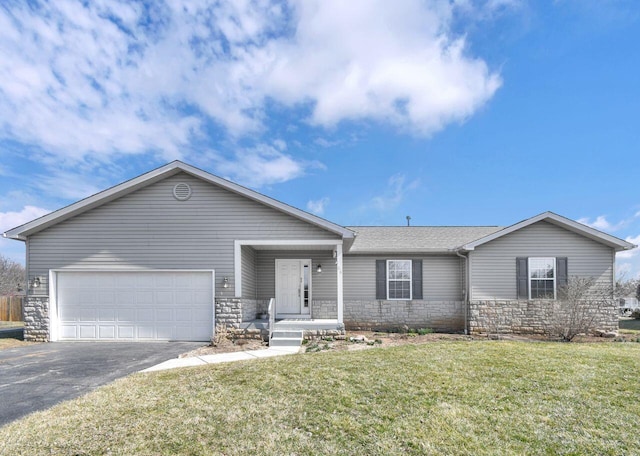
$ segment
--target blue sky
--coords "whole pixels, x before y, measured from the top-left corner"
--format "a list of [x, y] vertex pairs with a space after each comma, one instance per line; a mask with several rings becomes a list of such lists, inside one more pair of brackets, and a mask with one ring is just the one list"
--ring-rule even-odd
[[[0, 232], [13, 227], [177, 158], [343, 225], [402, 225], [409, 214], [414, 225], [509, 225], [549, 209], [635, 243], [640, 243], [640, 7], [635, 0], [554, 0], [358, 1], [308, 0], [303, 2], [237, 1], [222, 4], [183, 0], [167, 4], [104, 0], [86, 3], [69, 0], [49, 3], [3, 2], [0, 16]], [[640, 254], [633, 250], [619, 255], [617, 269], [631, 278], [640, 275]], [[24, 262], [23, 243], [1, 239], [0, 253]]]

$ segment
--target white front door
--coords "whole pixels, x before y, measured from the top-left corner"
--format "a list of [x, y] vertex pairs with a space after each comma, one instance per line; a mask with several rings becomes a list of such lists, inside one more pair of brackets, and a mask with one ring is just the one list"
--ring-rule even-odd
[[301, 317], [306, 317], [310, 316], [311, 291], [311, 260], [283, 259], [276, 259], [276, 318]]

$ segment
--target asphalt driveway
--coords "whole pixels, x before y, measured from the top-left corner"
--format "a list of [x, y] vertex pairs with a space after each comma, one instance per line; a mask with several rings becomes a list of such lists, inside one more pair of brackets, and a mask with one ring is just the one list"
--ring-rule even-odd
[[100, 386], [119, 378], [176, 357], [180, 354], [203, 345], [197, 342], [118, 343], [98, 342], [55, 342], [15, 348], [0, 351], [0, 427], [31, 412], [46, 409], [57, 403], [80, 396]]

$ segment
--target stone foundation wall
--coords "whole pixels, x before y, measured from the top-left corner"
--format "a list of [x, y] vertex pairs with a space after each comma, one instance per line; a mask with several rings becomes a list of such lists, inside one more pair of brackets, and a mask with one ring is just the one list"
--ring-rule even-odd
[[344, 322], [347, 329], [358, 330], [394, 330], [406, 328], [429, 328], [441, 332], [464, 332], [464, 303], [460, 301], [425, 301], [421, 300], [403, 301], [373, 300], [375, 301], [344, 301]]
[[337, 301], [317, 300], [313, 300], [312, 303], [311, 316], [315, 319], [337, 319]]
[[48, 342], [50, 338], [49, 311], [49, 296], [27, 296], [25, 302], [23, 311], [24, 319], [24, 340], [31, 342]]
[[[558, 321], [561, 310], [559, 301], [547, 301], [543, 300], [523, 301], [472, 301], [469, 306], [469, 329], [472, 334], [484, 333], [491, 334], [547, 334], [553, 323]], [[618, 331], [618, 308], [615, 302], [612, 300], [604, 305], [585, 302], [584, 306], [591, 307], [590, 311], [596, 314], [592, 325], [593, 329], [597, 329], [605, 331]]]
[[216, 326], [223, 325], [229, 328], [239, 328], [240, 324], [243, 320], [242, 305], [242, 299], [238, 298], [215, 298], [215, 322]]
[[268, 307], [268, 300], [263, 300], [249, 299], [243, 298], [241, 301], [241, 305], [242, 321], [247, 321], [256, 320], [258, 313], [267, 313]]

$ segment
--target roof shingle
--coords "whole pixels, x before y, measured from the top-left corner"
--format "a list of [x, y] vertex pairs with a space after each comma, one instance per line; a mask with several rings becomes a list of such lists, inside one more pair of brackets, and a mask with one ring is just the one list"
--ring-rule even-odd
[[452, 250], [465, 244], [501, 230], [504, 227], [494, 226], [408, 226], [396, 227], [349, 226], [347, 228], [357, 233], [357, 234], [349, 253], [419, 252], [443, 252]]

